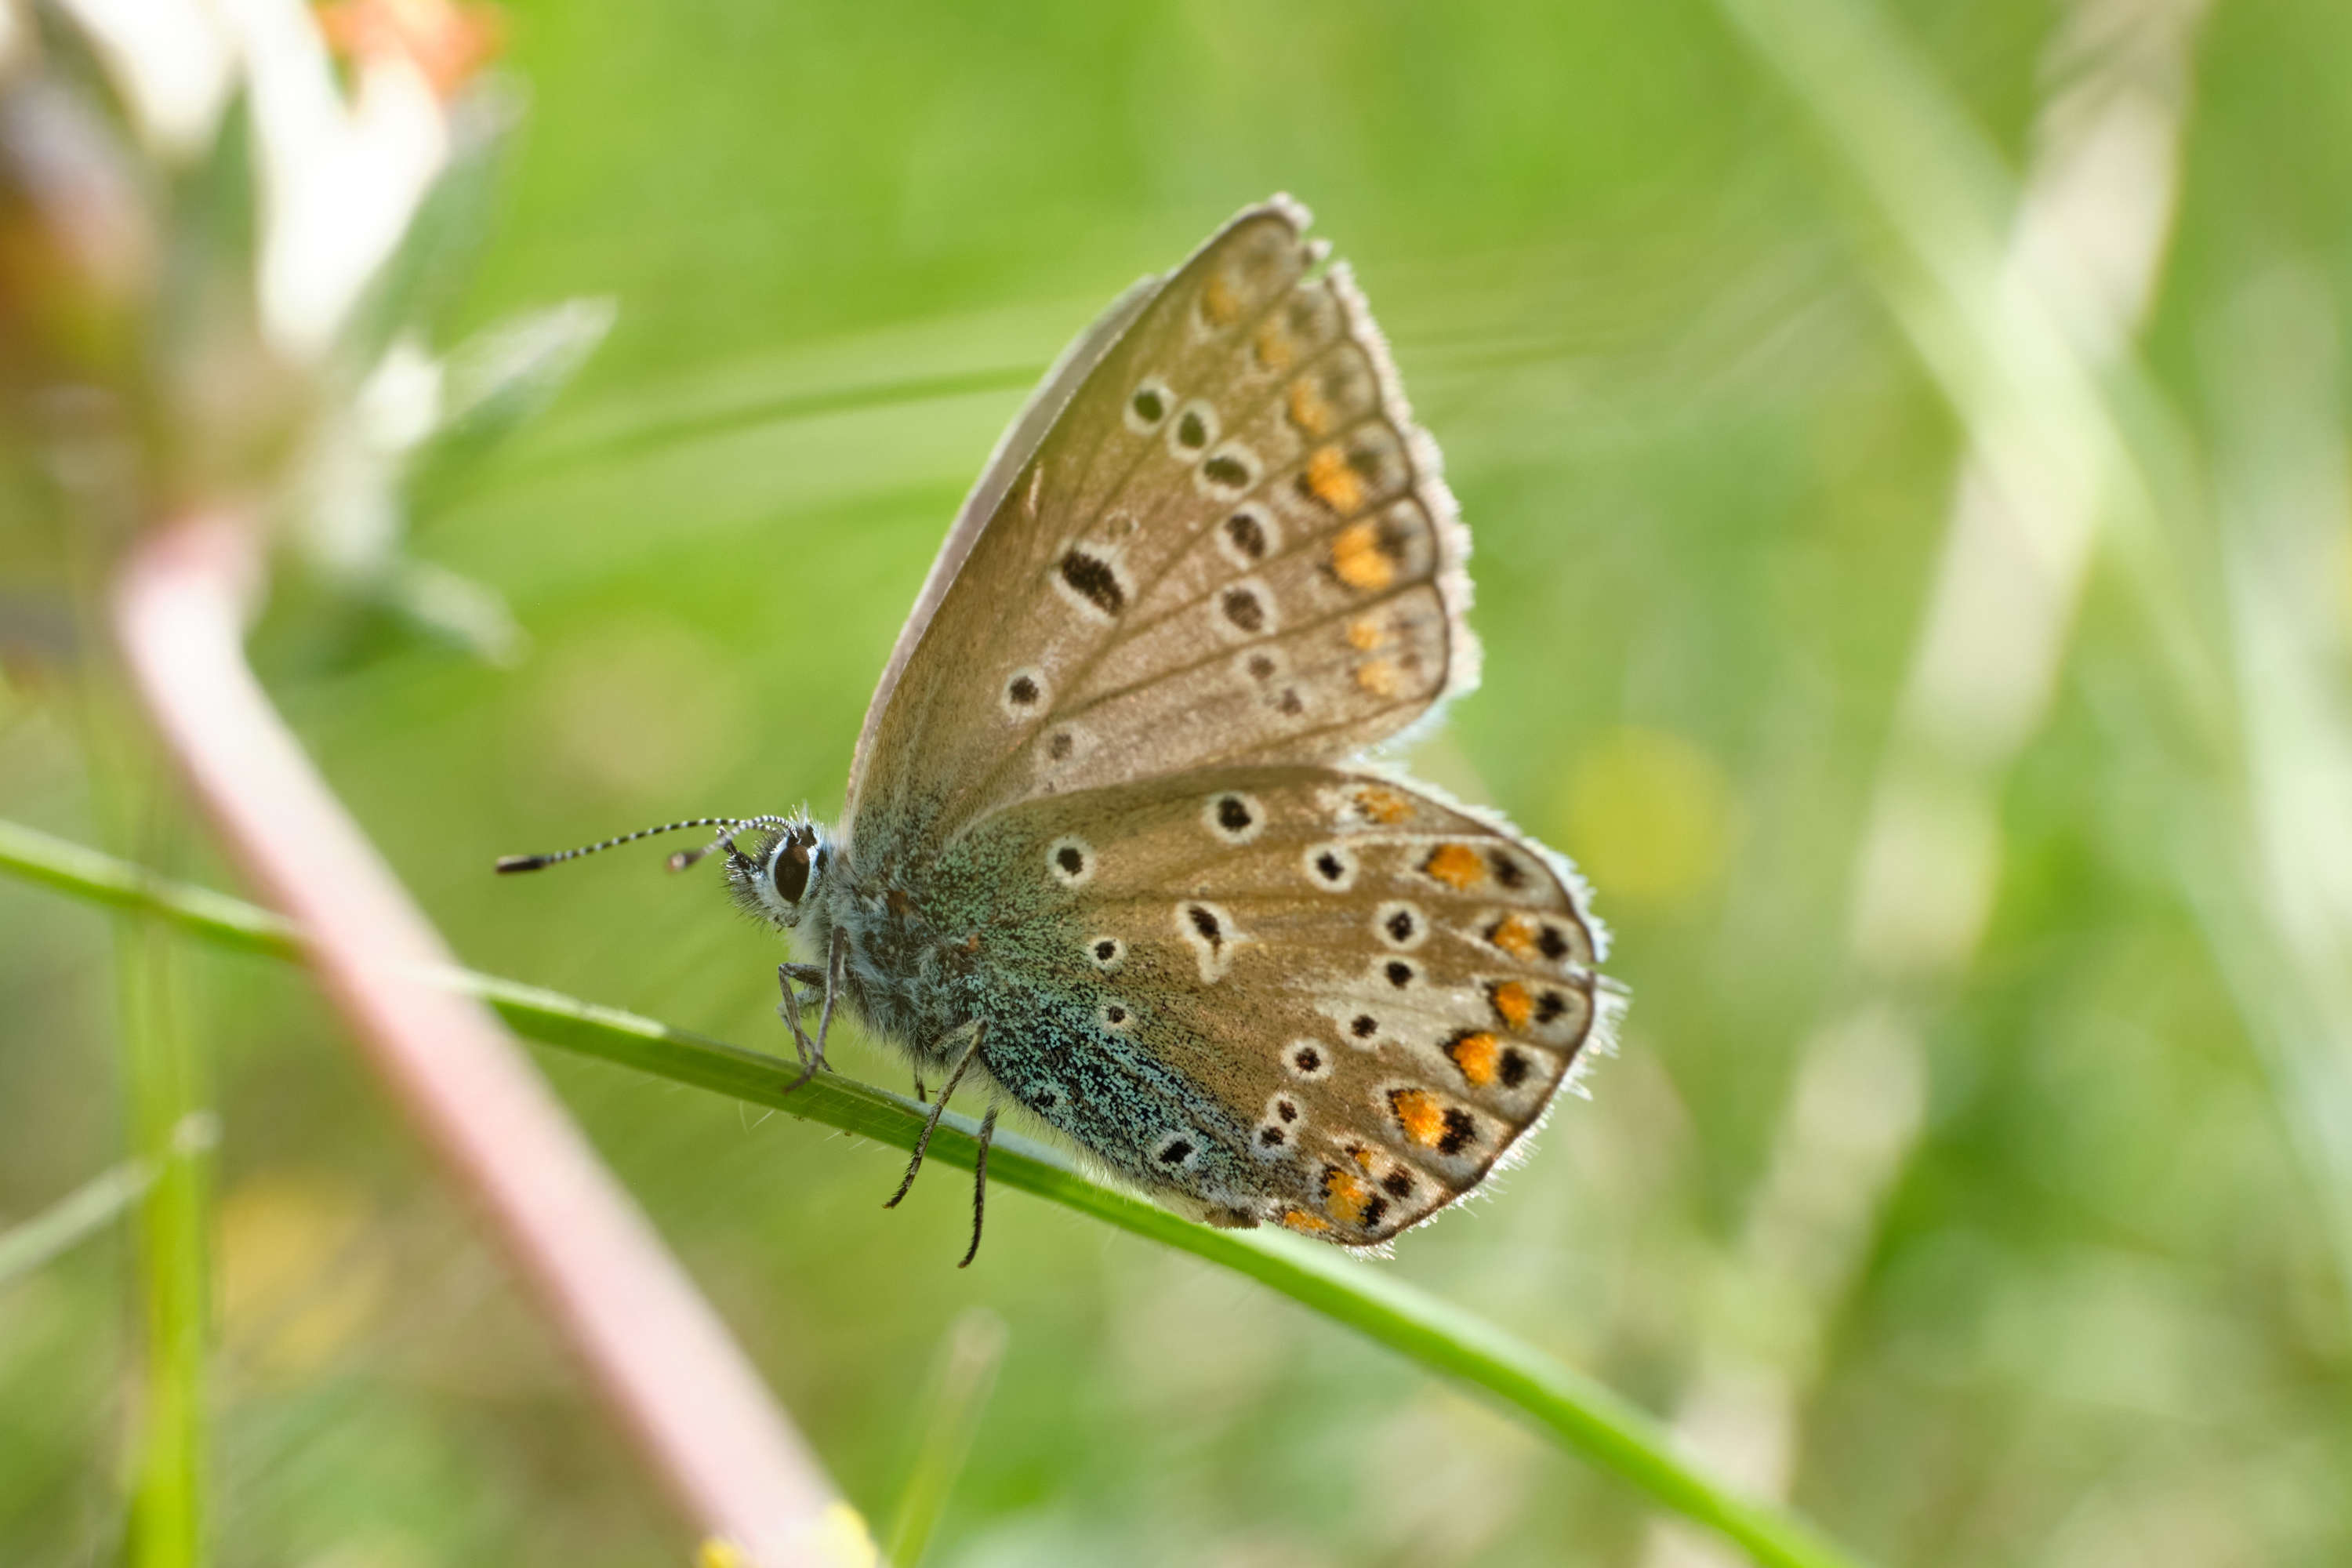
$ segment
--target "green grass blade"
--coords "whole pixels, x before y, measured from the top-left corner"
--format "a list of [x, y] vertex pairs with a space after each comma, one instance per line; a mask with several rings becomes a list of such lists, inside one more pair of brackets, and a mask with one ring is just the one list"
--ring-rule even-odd
[[[1743, 1498], [1685, 1457], [1655, 1420], [1625, 1399], [1489, 1322], [1333, 1249], [1288, 1234], [1214, 1230], [1086, 1179], [1056, 1150], [1000, 1132], [990, 1153], [990, 1178], [1245, 1275], [1426, 1367], [1483, 1390], [1585, 1458], [1638, 1488], [1660, 1505], [1715, 1529], [1773, 1568], [1843, 1568], [1858, 1561], [1788, 1510]], [[912, 1148], [928, 1109], [902, 1096], [830, 1072], [792, 1093], [793, 1064], [631, 1014], [507, 980], [453, 970], [435, 978], [484, 998], [520, 1034], [547, 1045], [765, 1107], [901, 1148]], [[0, 869], [101, 905], [138, 910], [197, 937], [236, 949], [293, 958], [299, 947], [285, 921], [251, 905], [167, 881], [104, 854], [0, 821]], [[977, 1121], [952, 1111], [941, 1119], [928, 1158], [970, 1170], [977, 1155]]]
[[[39, 1213], [0, 1233], [0, 1287], [35, 1272], [100, 1232], [146, 1194], [156, 1178], [158, 1167], [152, 1162], [132, 1158], [106, 1170]], [[170, 1146], [174, 1156], [208, 1149], [217, 1137], [213, 1118], [199, 1114], [185, 1118], [175, 1131]]]
[[885, 1548], [886, 1560], [896, 1568], [918, 1568], [966, 1462], [1003, 1358], [1007, 1331], [1003, 1320], [985, 1309], [972, 1308], [959, 1315], [949, 1330], [919, 1412], [913, 1458], [897, 1505]]
[[202, 1114], [203, 1074], [180, 1003], [178, 940], [168, 919], [128, 909], [115, 919], [120, 1027], [136, 1163], [152, 1171], [136, 1226], [145, 1360], [136, 1435], [126, 1561], [133, 1568], [196, 1568], [208, 1560], [206, 1507], [208, 1342], [211, 1330], [207, 1163], [199, 1148], [185, 1145], [179, 1130]]

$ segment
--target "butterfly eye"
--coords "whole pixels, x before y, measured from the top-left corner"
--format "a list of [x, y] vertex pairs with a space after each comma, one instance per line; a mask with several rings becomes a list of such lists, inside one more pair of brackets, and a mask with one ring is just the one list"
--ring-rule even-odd
[[804, 838], [795, 832], [782, 842], [772, 864], [771, 874], [776, 892], [787, 904], [797, 904], [806, 892], [811, 875], [813, 837]]

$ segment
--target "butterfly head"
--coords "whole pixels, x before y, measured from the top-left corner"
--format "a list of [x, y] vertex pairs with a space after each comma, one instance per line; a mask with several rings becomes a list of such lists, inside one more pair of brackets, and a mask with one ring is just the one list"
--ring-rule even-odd
[[731, 841], [727, 847], [727, 878], [736, 901], [748, 911], [784, 930], [797, 926], [804, 910], [817, 895], [832, 856], [832, 847], [818, 826], [803, 819], [795, 819]]

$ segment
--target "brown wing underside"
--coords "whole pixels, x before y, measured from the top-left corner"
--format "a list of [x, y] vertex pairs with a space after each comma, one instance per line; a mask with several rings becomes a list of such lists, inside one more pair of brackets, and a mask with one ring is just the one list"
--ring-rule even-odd
[[[1007, 980], [1059, 985], [1103, 954], [1102, 1005], [1119, 1023], [1097, 1044], [1106, 1055], [1137, 1052], [1180, 1075], [1232, 1113], [1244, 1144], [1236, 1162], [1191, 1161], [1196, 1173], [1143, 1172], [1213, 1214], [1235, 1211], [1350, 1245], [1378, 1244], [1475, 1186], [1547, 1110], [1615, 1000], [1596, 972], [1598, 939], [1574, 874], [1546, 851], [1499, 826], [1389, 779], [1313, 767], [1231, 769], [1020, 805], [975, 828], [971, 849], [999, 868], [1016, 904], [1038, 909], [1028, 925], [1070, 952], [1026, 952], [1005, 965]], [[1154, 1147], [1158, 1129], [1139, 1129], [1137, 1146]]]
[[970, 547], [870, 724], [851, 787], [852, 838], [918, 854], [990, 811], [1037, 796], [1233, 763], [1331, 762], [1402, 730], [1472, 678], [1475, 647], [1462, 623], [1466, 542], [1426, 437], [1412, 424], [1375, 326], [1342, 268], [1321, 272], [1297, 205], [1281, 199], [1244, 212], [1170, 277], [1108, 347], [1080, 345], [1094, 366], [1032, 451], [1009, 442], [1002, 461], [1018, 467], [981, 487], [1003, 498]]

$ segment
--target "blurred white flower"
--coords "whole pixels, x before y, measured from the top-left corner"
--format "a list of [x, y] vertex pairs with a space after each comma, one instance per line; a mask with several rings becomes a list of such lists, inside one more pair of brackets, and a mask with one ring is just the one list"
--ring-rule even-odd
[[[346, 599], [374, 604], [495, 661], [517, 658], [525, 640], [496, 595], [404, 553], [409, 487], [446, 481], [546, 403], [603, 336], [613, 313], [604, 301], [573, 301], [487, 331], [444, 363], [431, 353], [423, 331], [451, 258], [463, 253], [481, 205], [471, 198], [507, 122], [495, 90], [465, 91], [499, 44], [499, 14], [489, 6], [436, 0], [0, 0], [0, 193], [21, 192], [25, 289], [0, 289], [0, 413], [25, 426], [57, 475], [95, 474], [60, 491], [58, 513], [121, 538], [196, 500], [236, 497], [278, 526], [298, 557]], [[79, 35], [112, 88], [98, 94], [46, 58], [49, 26]], [[79, 424], [57, 429], [61, 388], [75, 392]], [[212, 177], [249, 162], [250, 180]], [[256, 210], [234, 211], [250, 189]]]
[[[110, 71], [150, 151], [176, 160], [195, 157], [209, 145], [234, 83], [235, 49], [232, 38], [205, 0], [59, 0], [60, 7], [76, 20]], [[0, 6], [6, 26], [15, 26], [14, 6]]]
[[216, 0], [245, 59], [264, 190], [264, 224], [257, 289], [264, 332], [274, 348], [299, 361], [318, 360], [332, 347], [363, 290], [395, 250], [451, 150], [447, 118], [434, 82], [418, 61], [375, 34], [363, 34], [349, 102], [337, 82], [324, 37], [311, 13], [295, 0]]

